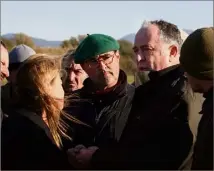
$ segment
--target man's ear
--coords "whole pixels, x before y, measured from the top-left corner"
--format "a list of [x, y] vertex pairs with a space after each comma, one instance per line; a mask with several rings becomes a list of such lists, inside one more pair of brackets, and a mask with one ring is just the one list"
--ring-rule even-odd
[[120, 54], [118, 49], [115, 53], [118, 59], [120, 59]]
[[174, 45], [172, 45], [169, 47], [170, 55], [170, 60], [169, 58], [170, 62], [174, 60], [175, 57], [176, 59], [178, 52], [178, 47]]

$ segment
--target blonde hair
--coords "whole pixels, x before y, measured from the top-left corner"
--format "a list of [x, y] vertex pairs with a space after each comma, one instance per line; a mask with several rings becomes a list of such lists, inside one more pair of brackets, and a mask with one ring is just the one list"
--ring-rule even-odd
[[61, 116], [64, 116], [69, 119], [75, 122], [78, 122], [78, 120], [67, 114], [62, 112], [57, 103], [55, 99], [48, 94], [46, 92], [44, 85], [47, 74], [51, 74], [54, 79], [60, 71], [61, 67], [61, 58], [57, 57], [53, 57], [43, 54], [36, 54], [27, 59], [21, 66], [18, 70], [16, 84], [17, 82], [17, 95], [19, 99], [19, 102], [22, 106], [34, 111], [42, 117], [42, 113], [45, 113], [47, 118], [47, 124], [49, 128], [55, 142], [60, 149], [62, 145], [60, 134], [69, 139], [71, 138], [65, 134], [68, 127], [68, 125], [62, 120]]

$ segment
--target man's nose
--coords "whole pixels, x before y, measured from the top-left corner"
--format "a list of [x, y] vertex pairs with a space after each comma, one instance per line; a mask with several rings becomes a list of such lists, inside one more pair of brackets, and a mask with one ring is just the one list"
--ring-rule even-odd
[[105, 65], [103, 61], [99, 61], [98, 63], [98, 67], [103, 70], [105, 71], [106, 69], [106, 63]]
[[136, 56], [137, 62], [141, 61], [142, 58], [140, 54], [138, 53]]
[[8, 68], [5, 68], [3, 72], [3, 74], [6, 76], [4, 77], [9, 77], [9, 72]]
[[73, 81], [75, 78], [75, 74], [72, 70], [70, 73], [70, 81]]
[[137, 62], [143, 61], [147, 60], [146, 59], [142, 51], [140, 51], [136, 54]]

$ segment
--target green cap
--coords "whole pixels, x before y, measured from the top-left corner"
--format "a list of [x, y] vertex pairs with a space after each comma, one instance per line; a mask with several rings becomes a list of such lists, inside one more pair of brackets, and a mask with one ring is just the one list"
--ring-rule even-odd
[[92, 35], [88, 35], [79, 45], [76, 50], [74, 54], [74, 57], [75, 63], [80, 64], [84, 62], [84, 61], [97, 56], [98, 55], [105, 53], [110, 51], [119, 50], [120, 47], [118, 41], [113, 38], [110, 36], [102, 34], [90, 34]]
[[208, 28], [202, 28], [198, 29], [188, 36], [186, 40], [184, 42], [181, 49], [180, 60], [180, 62], [185, 71], [190, 75], [198, 79], [203, 80], [213, 80], [213, 67], [214, 47], [214, 27], [210, 27]]

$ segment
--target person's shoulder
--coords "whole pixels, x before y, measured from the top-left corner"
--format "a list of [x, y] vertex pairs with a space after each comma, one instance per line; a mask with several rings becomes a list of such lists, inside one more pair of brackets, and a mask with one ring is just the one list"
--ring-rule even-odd
[[8, 113], [8, 117], [5, 121], [5, 125], [14, 129], [14, 130], [17, 129], [17, 131], [28, 132], [32, 131], [33, 130], [37, 129], [41, 122], [43, 123], [42, 118], [35, 112], [31, 112], [33, 111], [24, 108], [18, 107], [16, 107]]
[[196, 102], [200, 104], [200, 106], [201, 106], [205, 99], [203, 96], [203, 94], [194, 92], [193, 91], [189, 83], [188, 82], [187, 78], [185, 77], [184, 81], [183, 88], [184, 93], [183, 98], [187, 103], [192, 102]]
[[9, 116], [8, 118], [4, 118], [2, 124], [2, 137], [4, 140], [4, 145], [8, 146], [16, 142], [16, 143], [20, 142], [21, 143], [29, 138], [34, 136], [31, 131], [31, 126], [29, 126], [29, 122], [23, 117], [19, 117]]
[[25, 130], [25, 128], [29, 125], [30, 121], [25, 117], [18, 114], [15, 110], [11, 110], [7, 118], [4, 118], [3, 123], [4, 127], [7, 128], [7, 127], [14, 131]]

